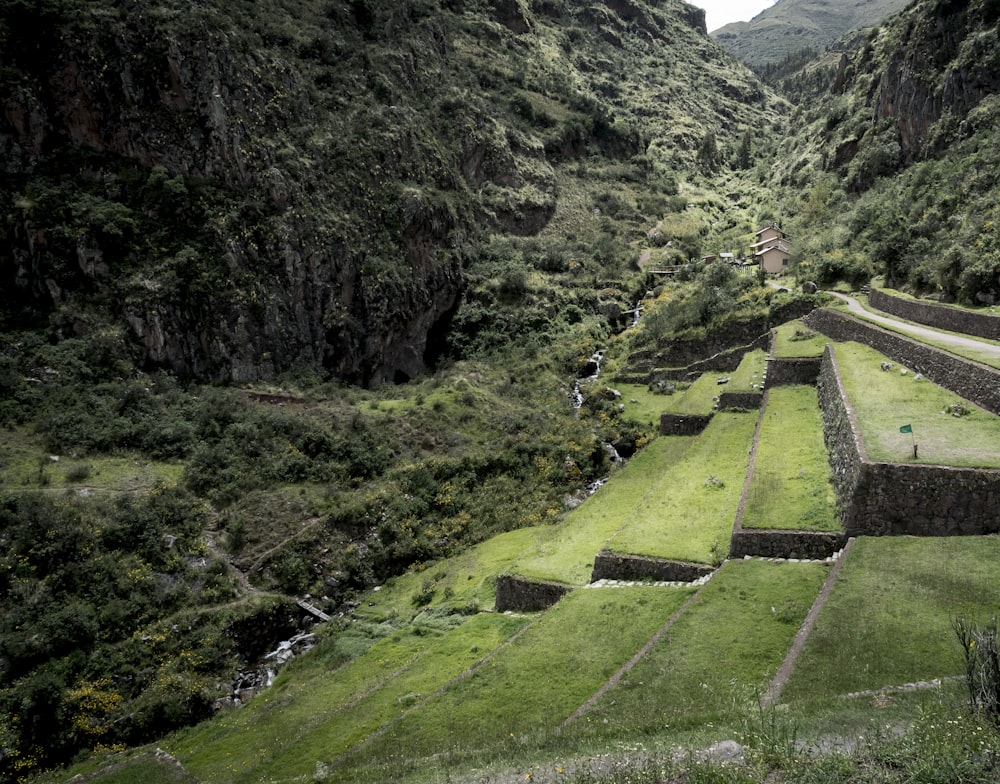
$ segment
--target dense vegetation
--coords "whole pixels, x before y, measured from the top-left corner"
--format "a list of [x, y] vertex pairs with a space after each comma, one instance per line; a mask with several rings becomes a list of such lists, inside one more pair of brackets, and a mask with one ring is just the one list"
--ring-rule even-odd
[[[757, 228], [777, 220], [793, 235], [797, 280], [855, 286], [880, 273], [890, 285], [976, 305], [1000, 299], [998, 211], [996, 4], [920, 0], [904, 15], [813, 59], [794, 55], [768, 76], [787, 93], [782, 98], [707, 40], [690, 8], [679, 3], [443, 0], [200, 4], [0, 1], [0, 88], [12, 109], [3, 129], [4, 176], [0, 180], [0, 425], [0, 781], [16, 781], [86, 751], [141, 743], [212, 714], [235, 672], [300, 623], [292, 598], [307, 596], [326, 613], [352, 613], [375, 585], [407, 584], [390, 616], [359, 637], [334, 624], [323, 655], [332, 667], [401, 632], [406, 614], [435, 605], [418, 638], [474, 618], [495, 570], [462, 583], [429, 563], [511, 531], [522, 561], [551, 577], [551, 548], [574, 553], [574, 581], [594, 552], [533, 530], [560, 522], [613, 467], [609, 446], [628, 457], [653, 439], [655, 424], [603, 389], [607, 377], [679, 336], [696, 340], [739, 320], [767, 322], [797, 297], [723, 264], [686, 263], [710, 252], [746, 253]], [[100, 123], [92, 125], [58, 104], [72, 68]], [[604, 351], [602, 373], [575, 410], [571, 391], [596, 351]], [[662, 444], [647, 458], [684, 466], [686, 445]], [[711, 406], [711, 382], [685, 402], [699, 411]], [[697, 556], [708, 563], [722, 558], [713, 534]], [[684, 263], [670, 283], [650, 270]], [[810, 485], [811, 501], [826, 504], [826, 487]], [[806, 592], [782, 614], [799, 619]], [[633, 330], [631, 309], [642, 300], [642, 321]]]
[[954, 4], [916, 3], [910, 16], [871, 31], [838, 61], [826, 60], [805, 69], [828, 74], [803, 98], [792, 120], [802, 130], [787, 140], [776, 174], [797, 196], [795, 214], [787, 223], [790, 230], [801, 236], [799, 276], [826, 284], [842, 278], [856, 285], [877, 274], [885, 274], [889, 285], [975, 305], [992, 304], [1000, 293], [995, 214], [998, 190], [995, 135], [997, 67], [981, 46], [996, 35], [999, 18], [993, 4], [972, 2]]

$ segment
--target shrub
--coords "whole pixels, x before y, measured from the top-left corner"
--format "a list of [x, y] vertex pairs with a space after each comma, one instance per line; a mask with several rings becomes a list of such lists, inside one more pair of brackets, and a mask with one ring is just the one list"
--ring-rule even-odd
[[966, 668], [966, 681], [969, 693], [970, 705], [974, 711], [985, 713], [994, 723], [1000, 724], [1000, 644], [998, 644], [998, 622], [995, 616], [986, 622], [977, 622], [961, 617], [954, 620], [954, 630], [963, 648]]

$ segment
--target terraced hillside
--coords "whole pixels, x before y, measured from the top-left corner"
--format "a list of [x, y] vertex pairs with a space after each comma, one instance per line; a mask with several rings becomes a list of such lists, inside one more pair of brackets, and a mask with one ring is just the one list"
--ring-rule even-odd
[[[431, 564], [380, 586], [353, 614], [319, 628], [317, 648], [291, 664], [263, 694], [165, 742], [159, 762], [140, 756], [123, 769], [181, 770], [201, 781], [426, 781], [462, 775], [556, 778], [612, 739], [633, 749], [656, 749], [653, 736], [701, 744], [728, 737], [748, 739], [746, 727], [779, 670], [781, 688], [768, 692], [786, 712], [815, 732], [840, 735], [871, 731], [871, 722], [902, 721], [927, 702], [961, 703], [963, 654], [951, 630], [955, 617], [1000, 600], [994, 573], [999, 544], [993, 536], [854, 538], [843, 553], [821, 558], [728, 556], [722, 535], [732, 533], [742, 498], [748, 509], [743, 522], [783, 529], [837, 529], [829, 472], [815, 457], [824, 426], [813, 388], [792, 384], [768, 388], [761, 412], [715, 412], [702, 434], [655, 439], [559, 525], [530, 527], [498, 536], [454, 558]], [[706, 576], [694, 581], [592, 579], [596, 558], [604, 550], [706, 566]], [[562, 598], [541, 612], [492, 612], [498, 575], [562, 585]], [[852, 359], [844, 378], [870, 378], [936, 398], [951, 394], [911, 375], [883, 371], [884, 355], [836, 341], [832, 352]], [[776, 333], [772, 361], [802, 348], [812, 358], [823, 339], [800, 322], [790, 322]], [[849, 403], [865, 406], [866, 388], [847, 384]], [[857, 706], [878, 698], [882, 713], [875, 717]], [[929, 444], [954, 440], [945, 432], [927, 435]], [[982, 412], [979, 427], [993, 428], [996, 416]], [[718, 462], [711, 477], [701, 479], [710, 459]], [[678, 400], [660, 395], [665, 413]], [[981, 449], [1000, 453], [990, 440]]]

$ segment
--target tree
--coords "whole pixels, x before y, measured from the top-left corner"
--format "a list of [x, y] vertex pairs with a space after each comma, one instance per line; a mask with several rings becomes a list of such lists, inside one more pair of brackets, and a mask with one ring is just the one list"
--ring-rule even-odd
[[714, 131], [709, 130], [706, 134], [697, 152], [697, 161], [706, 171], [713, 172], [718, 168], [719, 160], [719, 152], [716, 137]]
[[752, 165], [752, 131], [748, 128], [742, 136], [737, 152], [735, 163], [736, 168], [742, 170], [750, 169]]

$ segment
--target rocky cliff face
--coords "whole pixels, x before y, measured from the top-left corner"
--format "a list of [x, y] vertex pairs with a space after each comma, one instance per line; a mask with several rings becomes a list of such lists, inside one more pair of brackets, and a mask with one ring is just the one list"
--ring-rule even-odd
[[[93, 3], [52, 5], [45, 57], [34, 48], [18, 51], [17, 70], [1, 87], [0, 161], [6, 176], [6, 235], [9, 251], [0, 269], [7, 308], [22, 316], [47, 314], [66, 335], [87, 330], [97, 305], [125, 321], [144, 349], [146, 363], [189, 375], [239, 381], [266, 377], [297, 362], [321, 363], [341, 377], [368, 382], [406, 378], [425, 369], [428, 336], [455, 305], [461, 288], [460, 261], [449, 247], [449, 236], [471, 222], [472, 214], [461, 202], [466, 180], [433, 140], [419, 137], [413, 112], [396, 105], [352, 105], [353, 84], [342, 95], [316, 84], [324, 75], [331, 82], [350, 76], [332, 65], [373, 20], [331, 8], [327, 24], [340, 34], [310, 40], [317, 52], [286, 56], [281, 30], [239, 28], [212, 7]], [[6, 18], [7, 36], [39, 19]], [[351, 146], [359, 122], [371, 125], [368, 140]], [[492, 174], [516, 180], [518, 167], [507, 165]], [[431, 25], [433, 19], [404, 18], [396, 24]], [[399, 187], [400, 169], [413, 186]], [[383, 90], [400, 90], [389, 78]], [[276, 11], [265, 3], [262, 16]]]
[[[898, 28], [901, 34], [899, 40], [893, 39], [887, 47], [888, 61], [874, 89], [874, 112], [876, 121], [893, 120], [898, 131], [903, 156], [908, 161], [914, 160], [928, 141], [935, 124], [947, 115], [956, 118], [965, 117], [984, 97], [1000, 90], [1000, 57], [997, 46], [997, 22], [1000, 17], [1000, 8], [994, 3], [977, 0], [938, 0], [918, 6], [909, 21]], [[931, 142], [931, 151], [940, 150], [943, 138]]]

